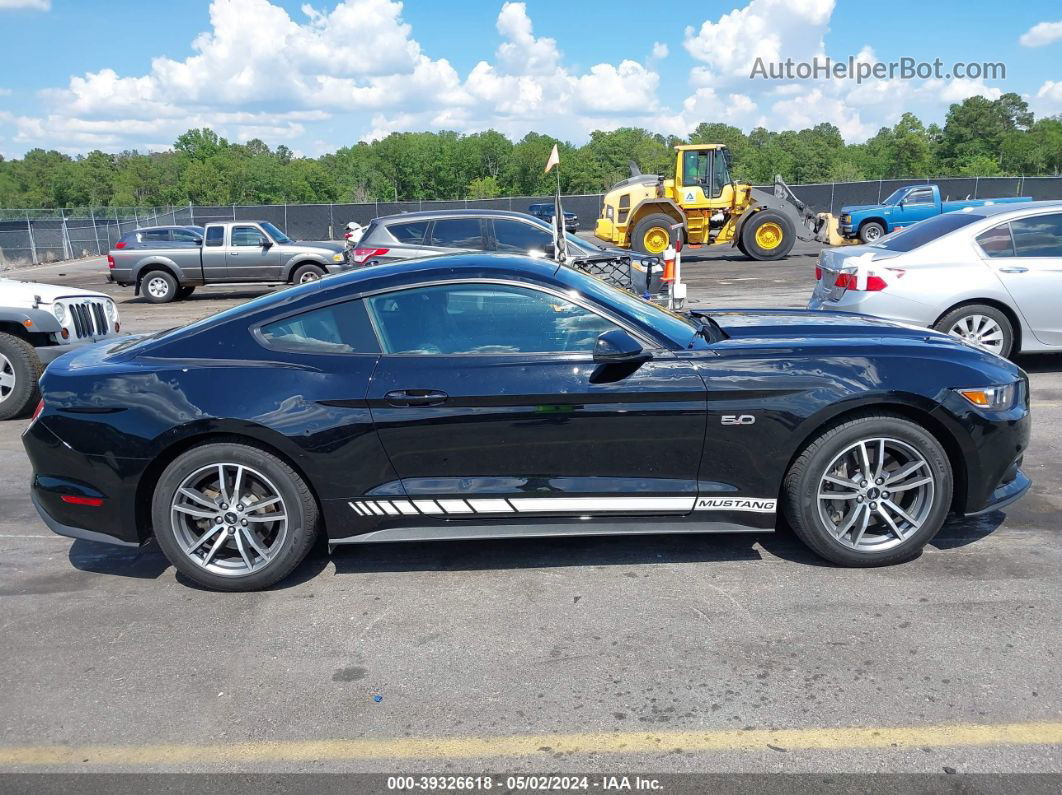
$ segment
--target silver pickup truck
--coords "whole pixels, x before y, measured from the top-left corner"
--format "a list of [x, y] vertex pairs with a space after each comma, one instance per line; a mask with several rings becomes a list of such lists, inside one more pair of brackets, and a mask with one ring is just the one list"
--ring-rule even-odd
[[153, 303], [164, 303], [188, 297], [197, 286], [211, 284], [278, 283], [303, 283], [351, 268], [345, 243], [325, 241], [294, 241], [269, 221], [231, 221], [197, 226], [172, 226], [141, 228], [124, 235], [108, 253], [108, 280], [123, 286], [135, 286], [135, 292]]

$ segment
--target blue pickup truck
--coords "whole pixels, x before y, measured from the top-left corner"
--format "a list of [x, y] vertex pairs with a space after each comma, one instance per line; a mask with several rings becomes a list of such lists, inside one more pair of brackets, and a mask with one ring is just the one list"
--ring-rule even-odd
[[933, 216], [966, 208], [1003, 203], [1031, 201], [1031, 197], [992, 198], [957, 201], [942, 201], [939, 186], [922, 184], [903, 187], [896, 190], [880, 205], [842, 206], [839, 221], [839, 231], [842, 236], [849, 239], [858, 239], [865, 243], [871, 243], [885, 234]]

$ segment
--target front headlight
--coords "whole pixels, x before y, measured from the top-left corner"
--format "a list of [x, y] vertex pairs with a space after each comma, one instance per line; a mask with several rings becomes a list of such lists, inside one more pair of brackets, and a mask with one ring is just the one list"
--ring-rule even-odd
[[1004, 410], [1012, 407], [1017, 389], [1017, 383], [979, 388], [959, 389], [955, 390], [969, 402], [979, 408], [994, 410]]
[[113, 301], [107, 301], [105, 305], [105, 311], [107, 319], [112, 322], [114, 321], [117, 315], [117, 310], [115, 305]]
[[344, 260], [344, 255], [340, 253], [337, 253], [333, 255], [332, 259], [334, 263], [342, 263]]
[[58, 303], [53, 306], [53, 313], [57, 321], [62, 325], [66, 323], [67, 314], [64, 306]]

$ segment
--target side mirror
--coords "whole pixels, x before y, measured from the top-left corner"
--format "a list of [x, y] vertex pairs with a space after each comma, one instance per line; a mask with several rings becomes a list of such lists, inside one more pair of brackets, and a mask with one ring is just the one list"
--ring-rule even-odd
[[652, 358], [651, 354], [643, 349], [638, 341], [625, 331], [620, 329], [615, 329], [602, 333], [597, 339], [594, 350], [594, 361], [603, 364], [631, 364], [645, 362]]
[[268, 249], [272, 247], [273, 243], [269, 238], [262, 237], [260, 244], [262, 248]]
[[203, 244], [203, 239], [198, 237], [194, 239], [194, 244], [198, 246], [202, 246]]

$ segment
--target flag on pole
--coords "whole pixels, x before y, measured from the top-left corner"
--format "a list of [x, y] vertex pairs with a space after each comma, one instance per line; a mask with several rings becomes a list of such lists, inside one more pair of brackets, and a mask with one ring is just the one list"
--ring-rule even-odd
[[545, 168], [545, 173], [550, 172], [555, 167], [559, 165], [559, 153], [557, 144], [554, 144]]

